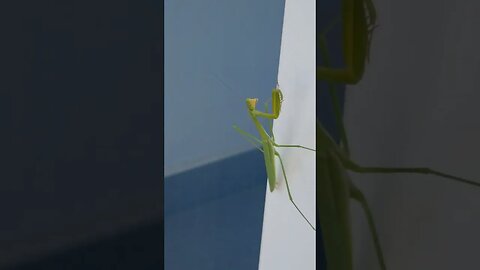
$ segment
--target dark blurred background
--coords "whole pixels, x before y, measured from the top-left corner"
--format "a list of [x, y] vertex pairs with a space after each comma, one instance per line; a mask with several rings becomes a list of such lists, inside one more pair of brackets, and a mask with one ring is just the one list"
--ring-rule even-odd
[[[480, 182], [480, 172], [478, 168], [478, 158], [480, 130], [479, 79], [480, 56], [477, 52], [480, 45], [478, 30], [480, 1], [424, 1], [406, 0], [402, 1], [373, 1], [376, 8], [378, 25], [373, 34], [370, 55], [363, 78], [357, 85], [349, 85], [346, 90], [344, 119], [350, 143], [351, 158], [359, 164], [366, 166], [401, 167], [426, 167]], [[372, 211], [388, 269], [478, 269], [477, 245], [480, 240], [478, 229], [480, 225], [480, 189], [431, 175], [395, 174], [366, 174], [350, 173], [352, 180], [365, 195]], [[351, 221], [355, 269], [378, 269], [378, 262], [364, 212], [357, 203], [351, 202]], [[317, 20], [332, 19], [326, 8], [317, 13]], [[335, 45], [336, 40], [329, 40], [329, 49], [341, 48], [341, 44]], [[328, 4], [321, 1], [317, 7]], [[321, 107], [317, 101], [317, 110]]]
[[163, 171], [163, 70], [163, 1], [24, 1], [8, 5], [2, 3], [0, 56], [2, 69], [0, 84], [0, 115], [2, 130], [0, 134], [0, 269], [161, 269], [163, 265], [162, 185]]

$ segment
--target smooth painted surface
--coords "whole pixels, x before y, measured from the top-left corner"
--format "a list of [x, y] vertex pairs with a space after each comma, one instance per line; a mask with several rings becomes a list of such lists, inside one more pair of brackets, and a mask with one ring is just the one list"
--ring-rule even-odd
[[[298, 144], [315, 149], [315, 121], [316, 117], [315, 100], [315, 0], [286, 1], [279, 71], [279, 85], [283, 92], [282, 110], [279, 117], [274, 123], [275, 140], [279, 144]], [[301, 216], [289, 199], [280, 164], [277, 158], [276, 163], [276, 170], [278, 186], [272, 193], [267, 189], [260, 261], [259, 270], [274, 269], [278, 270], [305, 269], [315, 269], [315, 232]], [[276, 148], [282, 157], [294, 201], [310, 221], [315, 225], [315, 152], [296, 148]]]
[[210, 270], [236, 269], [241, 270], [257, 269], [258, 263], [263, 216], [266, 173], [261, 152], [254, 150], [238, 155], [167, 178], [165, 184], [165, 270], [185, 270], [189, 269]]
[[[365, 76], [358, 86], [348, 88], [345, 115], [354, 159], [364, 165], [387, 166], [426, 166], [480, 182], [480, 172], [478, 155], [480, 150], [480, 106], [479, 56], [480, 38], [478, 32], [480, 3], [476, 1], [375, 1], [378, 11], [378, 27], [374, 33], [370, 63], [366, 68]], [[353, 179], [364, 192], [371, 205], [389, 270], [406, 269], [479, 269], [478, 252], [480, 218], [480, 189], [432, 176], [404, 175], [363, 175], [353, 174]], [[365, 218], [356, 204], [352, 218], [354, 231], [356, 269], [378, 269], [377, 263]]]
[[276, 85], [284, 2], [272, 0], [264, 1], [216, 1], [212, 0], [198, 1], [194, 0], [182, 1], [166, 0], [165, 5], [165, 167], [165, 175], [168, 176], [252, 149], [251, 145], [245, 142], [232, 127], [233, 123], [252, 134], [256, 132], [246, 112], [245, 99], [249, 97], [258, 97], [265, 102], [271, 95], [271, 89]]
[[165, 255], [166, 269], [257, 269], [260, 244], [266, 181], [264, 162], [261, 153], [232, 128], [234, 124], [258, 137], [246, 110], [245, 99], [249, 97], [259, 97], [261, 109], [270, 96], [277, 79], [284, 1], [212, 1], [178, 1], [168, 0], [165, 4], [165, 207]]

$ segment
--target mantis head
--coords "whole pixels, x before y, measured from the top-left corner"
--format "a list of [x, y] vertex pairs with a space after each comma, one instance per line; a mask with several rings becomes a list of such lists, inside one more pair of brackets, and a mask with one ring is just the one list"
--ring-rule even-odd
[[258, 101], [258, 99], [256, 98], [247, 98], [246, 100], [247, 108], [248, 108], [250, 112], [251, 111], [255, 110], [256, 106], [256, 104]]
[[[272, 90], [272, 112], [273, 113], [269, 114], [266, 112], [260, 112], [264, 115], [261, 117], [266, 117], [272, 119], [277, 119], [279, 115], [281, 108], [281, 104], [283, 100], [283, 95], [280, 89], [276, 88]], [[254, 112], [255, 111], [258, 100], [257, 98], [247, 98], [246, 101], [247, 107], [250, 112]]]

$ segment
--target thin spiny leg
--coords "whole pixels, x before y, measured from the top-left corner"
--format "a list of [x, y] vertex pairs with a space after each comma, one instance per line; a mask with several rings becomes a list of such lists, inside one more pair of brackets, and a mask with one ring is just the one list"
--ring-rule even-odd
[[339, 157], [346, 169], [356, 172], [361, 173], [403, 173], [426, 174], [430, 174], [442, 177], [448, 179], [460, 182], [478, 187], [480, 187], [480, 183], [470, 180], [441, 172], [424, 167], [407, 167], [403, 168], [387, 167], [366, 167], [360, 166], [348, 158], [339, 153]]
[[299, 145], [283, 145], [277, 144], [274, 142], [273, 141], [273, 145], [277, 147], [281, 147], [288, 148], [288, 147], [293, 148], [300, 148], [312, 151], [316, 151], [317, 150], [313, 149]]
[[376, 251], [380, 266], [382, 270], [386, 270], [386, 266], [385, 263], [384, 258], [380, 244], [379, 238], [375, 227], [373, 216], [366, 200], [366, 199], [361, 191], [357, 188], [353, 186], [351, 186], [350, 190], [351, 196], [354, 200], [358, 201], [366, 214], [367, 220], [372, 237], [374, 242], [375, 250]]
[[[316, 69], [316, 80], [324, 80], [328, 82], [332, 82], [344, 84], [356, 84], [361, 78], [361, 74], [356, 73], [355, 68], [352, 63], [347, 63], [345, 68], [333, 68], [329, 66], [323, 66], [319, 65]], [[324, 36], [320, 36], [319, 41], [320, 45], [326, 44], [326, 40]]]
[[275, 152], [275, 155], [279, 158], [280, 162], [286, 185], [289, 198], [292, 203], [298, 211], [310, 226], [315, 232], [316, 230], [314, 227], [301, 211], [298, 207], [293, 200], [290, 190], [287, 178], [284, 167], [283, 162], [278, 152]]
[[234, 125], [233, 128], [239, 133], [250, 143], [263, 153], [263, 148], [262, 150], [259, 146], [259, 144], [262, 145], [262, 142], [257, 138], [253, 135], [248, 133], [249, 132], [244, 131], [238, 127]]

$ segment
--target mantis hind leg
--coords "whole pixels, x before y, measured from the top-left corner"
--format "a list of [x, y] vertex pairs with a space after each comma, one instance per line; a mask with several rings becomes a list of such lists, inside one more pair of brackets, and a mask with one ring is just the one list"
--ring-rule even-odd
[[272, 139], [272, 143], [275, 147], [292, 148], [300, 148], [312, 151], [316, 152], [315, 151], [317, 150], [300, 145], [291, 145], [277, 144], [274, 140], [273, 127], [273, 123], [272, 121], [271, 132]]
[[315, 227], [309, 221], [298, 207], [294, 201], [292, 197], [288, 182], [284, 167], [283, 162], [278, 152], [275, 152], [275, 155], [279, 158], [280, 162], [286, 185], [289, 198], [289, 199], [301, 215], [314, 231], [316, 231]]
[[274, 141], [273, 144], [275, 147], [292, 148], [300, 148], [312, 151], [317, 151], [314, 149], [303, 146], [299, 145], [286, 145], [276, 144]]
[[366, 215], [368, 224], [373, 240], [377, 256], [380, 266], [382, 270], [386, 270], [386, 267], [382, 250], [381, 248], [379, 239], [374, 222], [373, 216], [366, 200], [366, 199], [363, 194], [359, 189], [354, 186], [351, 186], [350, 190], [350, 194], [351, 198], [359, 202]]
[[366, 167], [360, 166], [348, 158], [340, 154], [339, 153], [339, 157], [345, 168], [354, 172], [363, 173], [402, 173], [425, 174], [430, 174], [442, 177], [448, 179], [466, 184], [472, 185], [480, 188], [480, 183], [478, 182], [459, 177], [434, 170], [424, 167], [406, 167], [402, 168], [398, 167]]

